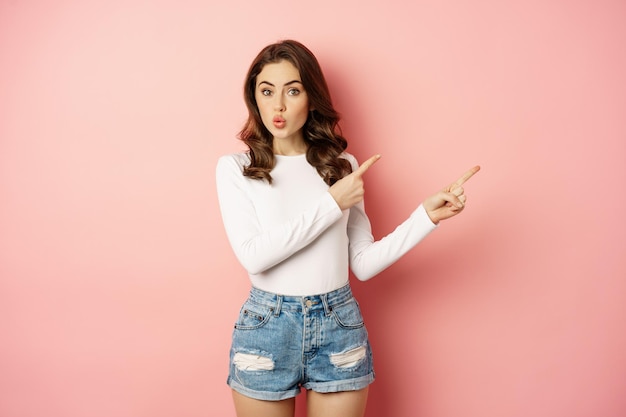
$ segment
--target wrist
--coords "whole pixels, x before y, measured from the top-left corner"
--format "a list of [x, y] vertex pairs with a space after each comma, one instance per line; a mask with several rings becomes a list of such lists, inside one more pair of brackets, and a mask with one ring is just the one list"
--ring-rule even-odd
[[438, 218], [434, 213], [427, 209], [424, 210], [431, 221], [434, 225], [438, 225], [441, 219]]

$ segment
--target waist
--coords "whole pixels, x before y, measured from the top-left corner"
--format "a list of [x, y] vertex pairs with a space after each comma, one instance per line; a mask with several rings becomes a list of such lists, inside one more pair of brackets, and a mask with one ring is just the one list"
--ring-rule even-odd
[[307, 311], [323, 310], [330, 311], [335, 306], [341, 305], [354, 298], [350, 286], [351, 285], [347, 284], [340, 288], [326, 293], [302, 296], [283, 295], [269, 292], [253, 287], [250, 292], [249, 299], [254, 302], [263, 305], [274, 307], [276, 310]]

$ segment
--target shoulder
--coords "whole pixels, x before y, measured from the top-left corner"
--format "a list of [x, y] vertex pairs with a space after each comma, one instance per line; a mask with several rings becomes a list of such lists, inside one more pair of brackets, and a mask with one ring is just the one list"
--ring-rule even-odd
[[248, 152], [243, 152], [239, 153], [236, 153], [224, 155], [218, 158], [216, 169], [216, 179], [219, 184], [230, 184], [242, 182], [245, 178], [243, 174], [244, 167], [250, 165], [250, 158]]
[[235, 153], [224, 155], [218, 158], [216, 169], [218, 173], [235, 172], [242, 173], [244, 167], [250, 164], [250, 158], [248, 152], [238, 152], [240, 153]]
[[357, 160], [353, 155], [345, 151], [341, 153], [340, 157], [346, 159], [351, 165], [353, 170], [355, 170], [358, 168], [359, 164]]

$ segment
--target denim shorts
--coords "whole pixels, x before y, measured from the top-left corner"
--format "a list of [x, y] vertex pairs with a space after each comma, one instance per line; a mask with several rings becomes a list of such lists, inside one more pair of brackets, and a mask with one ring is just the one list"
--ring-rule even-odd
[[242, 307], [234, 329], [230, 357], [230, 367], [227, 383], [234, 390], [248, 397], [263, 400], [279, 400], [294, 397], [300, 392], [301, 387], [322, 393], [357, 390], [367, 387], [374, 379], [372, 354], [368, 336], [358, 304], [352, 294], [350, 286], [346, 286], [325, 294], [310, 296], [283, 296], [252, 288], [249, 297]]

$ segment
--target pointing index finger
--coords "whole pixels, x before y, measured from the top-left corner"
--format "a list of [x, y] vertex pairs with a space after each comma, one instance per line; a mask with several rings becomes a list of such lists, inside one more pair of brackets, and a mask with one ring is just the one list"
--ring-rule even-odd
[[354, 174], [358, 176], [362, 176], [381, 156], [378, 154], [371, 157], [360, 165], [356, 171], [354, 171]]
[[460, 178], [454, 183], [456, 186], [460, 186], [466, 182], [468, 180], [475, 174], [480, 170], [480, 166], [475, 166], [469, 170]]

